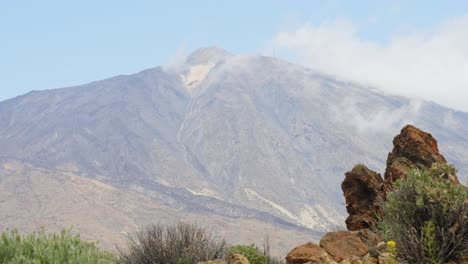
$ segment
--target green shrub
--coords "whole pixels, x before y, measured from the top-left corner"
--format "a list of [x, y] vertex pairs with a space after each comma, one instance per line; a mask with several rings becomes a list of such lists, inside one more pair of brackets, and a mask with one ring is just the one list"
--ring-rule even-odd
[[283, 260], [273, 256], [270, 253], [270, 244], [269, 235], [267, 234], [264, 238], [262, 246], [264, 250], [260, 251], [256, 245], [252, 244], [247, 246], [245, 245], [238, 245], [230, 247], [229, 254], [241, 254], [247, 258], [251, 264], [253, 263], [270, 264], [283, 264], [284, 262]]
[[251, 245], [237, 245], [230, 248], [229, 253], [232, 254], [240, 254], [244, 256], [249, 260], [250, 264], [266, 264], [267, 262], [267, 257], [253, 244]]
[[173, 226], [152, 225], [144, 228], [129, 238], [127, 246], [128, 248], [124, 251], [120, 250], [119, 263], [134, 264], [142, 264], [146, 263], [163, 264], [173, 263], [178, 264], [190, 264], [202, 261], [224, 258], [227, 251], [227, 247], [225, 241], [216, 239], [208, 232], [204, 229], [195, 225], [181, 222]]
[[378, 224], [378, 229], [385, 239], [396, 241], [399, 256], [410, 263], [444, 263], [468, 255], [468, 188], [450, 183], [444, 176], [454, 174], [455, 170], [450, 166], [435, 165], [429, 172], [420, 171], [415, 169], [410, 171], [406, 180], [400, 179], [395, 183], [393, 191], [387, 195], [387, 200], [383, 206], [384, 213]]
[[96, 244], [82, 241], [78, 235], [74, 236], [70, 235], [70, 230], [64, 230], [59, 234], [46, 234], [43, 230], [30, 234], [22, 235], [16, 230], [7, 230], [1, 234], [0, 245], [0, 263], [8, 263], [12, 264], [19, 263], [48, 263], [52, 264], [71, 263], [113, 263], [114, 257], [110, 254], [99, 249]]

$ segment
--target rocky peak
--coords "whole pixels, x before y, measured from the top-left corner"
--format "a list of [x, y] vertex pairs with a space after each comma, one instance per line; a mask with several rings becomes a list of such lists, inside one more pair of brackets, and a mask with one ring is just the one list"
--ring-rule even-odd
[[229, 57], [234, 56], [223, 49], [216, 47], [210, 47], [208, 48], [202, 48], [197, 50], [187, 57], [184, 68], [180, 73], [180, 76], [187, 89], [188, 92], [193, 95], [197, 93], [197, 89], [199, 85], [203, 82], [210, 72], [216, 65]]
[[[348, 230], [358, 230], [364, 228], [369, 228], [376, 220], [376, 213], [381, 211], [380, 205], [385, 199], [386, 193], [392, 189], [393, 184], [397, 179], [406, 177], [410, 169], [417, 168], [424, 170], [429, 170], [434, 163], [446, 164], [447, 162], [443, 155], [439, 153], [437, 142], [430, 134], [408, 124], [402, 129], [400, 134], [395, 137], [393, 141], [394, 148], [388, 155], [384, 181], [379, 174], [369, 169], [363, 165], [357, 165], [349, 172], [345, 173], [345, 178], [341, 186], [346, 200], [348, 216], [346, 223]], [[458, 184], [459, 182], [455, 174], [447, 178], [452, 182]]]
[[[447, 163], [445, 158], [439, 151], [436, 139], [433, 138], [432, 135], [408, 124], [402, 129], [400, 134], [395, 137], [393, 141], [394, 149], [388, 154], [387, 165], [385, 172], [385, 190], [389, 191], [393, 182], [402, 177], [406, 177], [408, 172], [412, 168], [418, 168], [423, 170], [427, 170], [431, 168], [432, 164], [437, 163]], [[458, 183], [458, 179], [454, 178], [456, 183]]]
[[392, 152], [395, 156], [404, 157], [411, 161], [417, 165], [422, 165], [427, 167], [431, 167], [432, 163], [437, 162], [446, 163], [446, 159], [439, 152], [437, 142], [432, 136], [432, 135], [417, 128], [411, 125], [407, 125], [402, 129], [400, 134], [395, 137], [393, 141], [394, 148]]
[[232, 54], [219, 47], [208, 47], [206, 48], [202, 48], [198, 49], [188, 56], [186, 60], [186, 63], [190, 65], [214, 64], [215, 64], [229, 57], [233, 56]]

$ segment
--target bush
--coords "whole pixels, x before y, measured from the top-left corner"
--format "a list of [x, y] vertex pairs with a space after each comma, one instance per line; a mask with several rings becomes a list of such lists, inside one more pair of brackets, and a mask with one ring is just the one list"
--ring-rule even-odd
[[450, 183], [444, 176], [455, 173], [454, 167], [436, 164], [429, 172], [414, 169], [409, 172], [407, 179], [400, 179], [395, 183], [393, 191], [388, 194], [387, 199], [383, 207], [384, 212], [378, 224], [378, 229], [386, 240], [392, 240], [396, 242], [399, 256], [410, 263], [444, 263], [468, 255], [468, 188]]
[[110, 254], [99, 249], [96, 245], [97, 244], [81, 241], [79, 235], [73, 236], [70, 234], [70, 230], [64, 230], [59, 234], [46, 234], [43, 230], [27, 235], [22, 235], [16, 230], [7, 230], [1, 234], [0, 245], [0, 263], [9, 263], [13, 264], [18, 263], [105, 263], [113, 263], [114, 257]]
[[240, 245], [232, 246], [229, 251], [229, 254], [240, 254], [244, 256], [249, 260], [250, 264], [280, 264], [285, 263], [277, 258], [271, 256], [269, 250], [269, 241], [267, 236], [263, 246], [263, 252], [259, 250], [257, 246], [253, 244], [249, 245]]
[[240, 254], [244, 256], [249, 260], [250, 264], [263, 264], [267, 263], [267, 257], [253, 244], [251, 245], [237, 245], [230, 248], [229, 253], [232, 254]]
[[226, 241], [214, 239], [213, 236], [204, 229], [195, 225], [181, 222], [173, 226], [152, 225], [144, 228], [128, 239], [128, 249], [124, 251], [119, 250], [120, 254], [119, 263], [137, 264], [141, 263], [168, 264], [168, 263], [185, 264], [190, 264], [202, 261], [224, 258], [227, 251]]

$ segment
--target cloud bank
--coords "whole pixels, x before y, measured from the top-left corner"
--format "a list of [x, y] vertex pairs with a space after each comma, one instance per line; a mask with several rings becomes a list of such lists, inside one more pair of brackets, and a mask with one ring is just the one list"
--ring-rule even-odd
[[442, 22], [433, 28], [415, 33], [394, 35], [386, 44], [361, 38], [358, 34], [358, 28], [350, 21], [337, 21], [316, 26], [307, 23], [294, 30], [281, 32], [276, 35], [271, 42], [268, 49], [270, 54], [273, 49], [276, 55], [307, 66], [322, 72], [335, 75], [341, 78], [376, 87], [385, 92], [433, 101], [452, 108], [468, 112], [468, 16]]

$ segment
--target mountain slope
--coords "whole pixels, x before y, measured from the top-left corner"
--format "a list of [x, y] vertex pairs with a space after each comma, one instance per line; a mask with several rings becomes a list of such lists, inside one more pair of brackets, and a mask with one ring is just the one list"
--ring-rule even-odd
[[81, 177], [69, 172], [58, 171], [35, 167], [23, 163], [11, 161], [1, 161], [0, 166], [0, 212], [4, 212], [0, 217], [0, 230], [19, 226], [23, 232], [29, 232], [43, 228], [49, 232], [58, 232], [63, 228], [72, 228], [72, 232], [79, 232], [82, 238], [99, 242], [102, 247], [115, 251], [117, 246], [123, 248], [128, 235], [136, 231], [139, 227], [149, 224], [172, 224], [176, 221], [187, 221], [207, 226], [207, 229], [217, 235], [222, 236], [232, 243], [260, 243], [268, 233], [274, 254], [283, 255], [287, 253], [287, 249], [312, 238], [317, 238], [317, 235], [306, 230], [298, 230], [284, 225], [272, 224], [252, 218], [231, 218], [213, 213], [207, 218], [205, 212], [191, 212], [183, 211], [163, 205], [154, 200], [132, 191], [125, 191], [92, 179]]
[[176, 211], [175, 215], [194, 213], [204, 215], [207, 221], [216, 215], [231, 219], [253, 219], [284, 230], [291, 228], [301, 232], [326, 231], [343, 225], [345, 207], [339, 185], [343, 178], [342, 174], [357, 163], [367, 163], [372, 169], [382, 171], [392, 138], [405, 123], [411, 123], [434, 134], [439, 140], [441, 152], [460, 169], [460, 180], [467, 181], [462, 175], [468, 175], [468, 114], [451, 110], [432, 103], [387, 95], [370, 88], [347, 82], [269, 57], [232, 55], [218, 48], [200, 49], [190, 55], [184, 65], [149, 69], [133, 75], [120, 76], [75, 87], [44, 91], [37, 91], [0, 103], [0, 157], [25, 163], [35, 167], [97, 180], [125, 192], [135, 193]]

